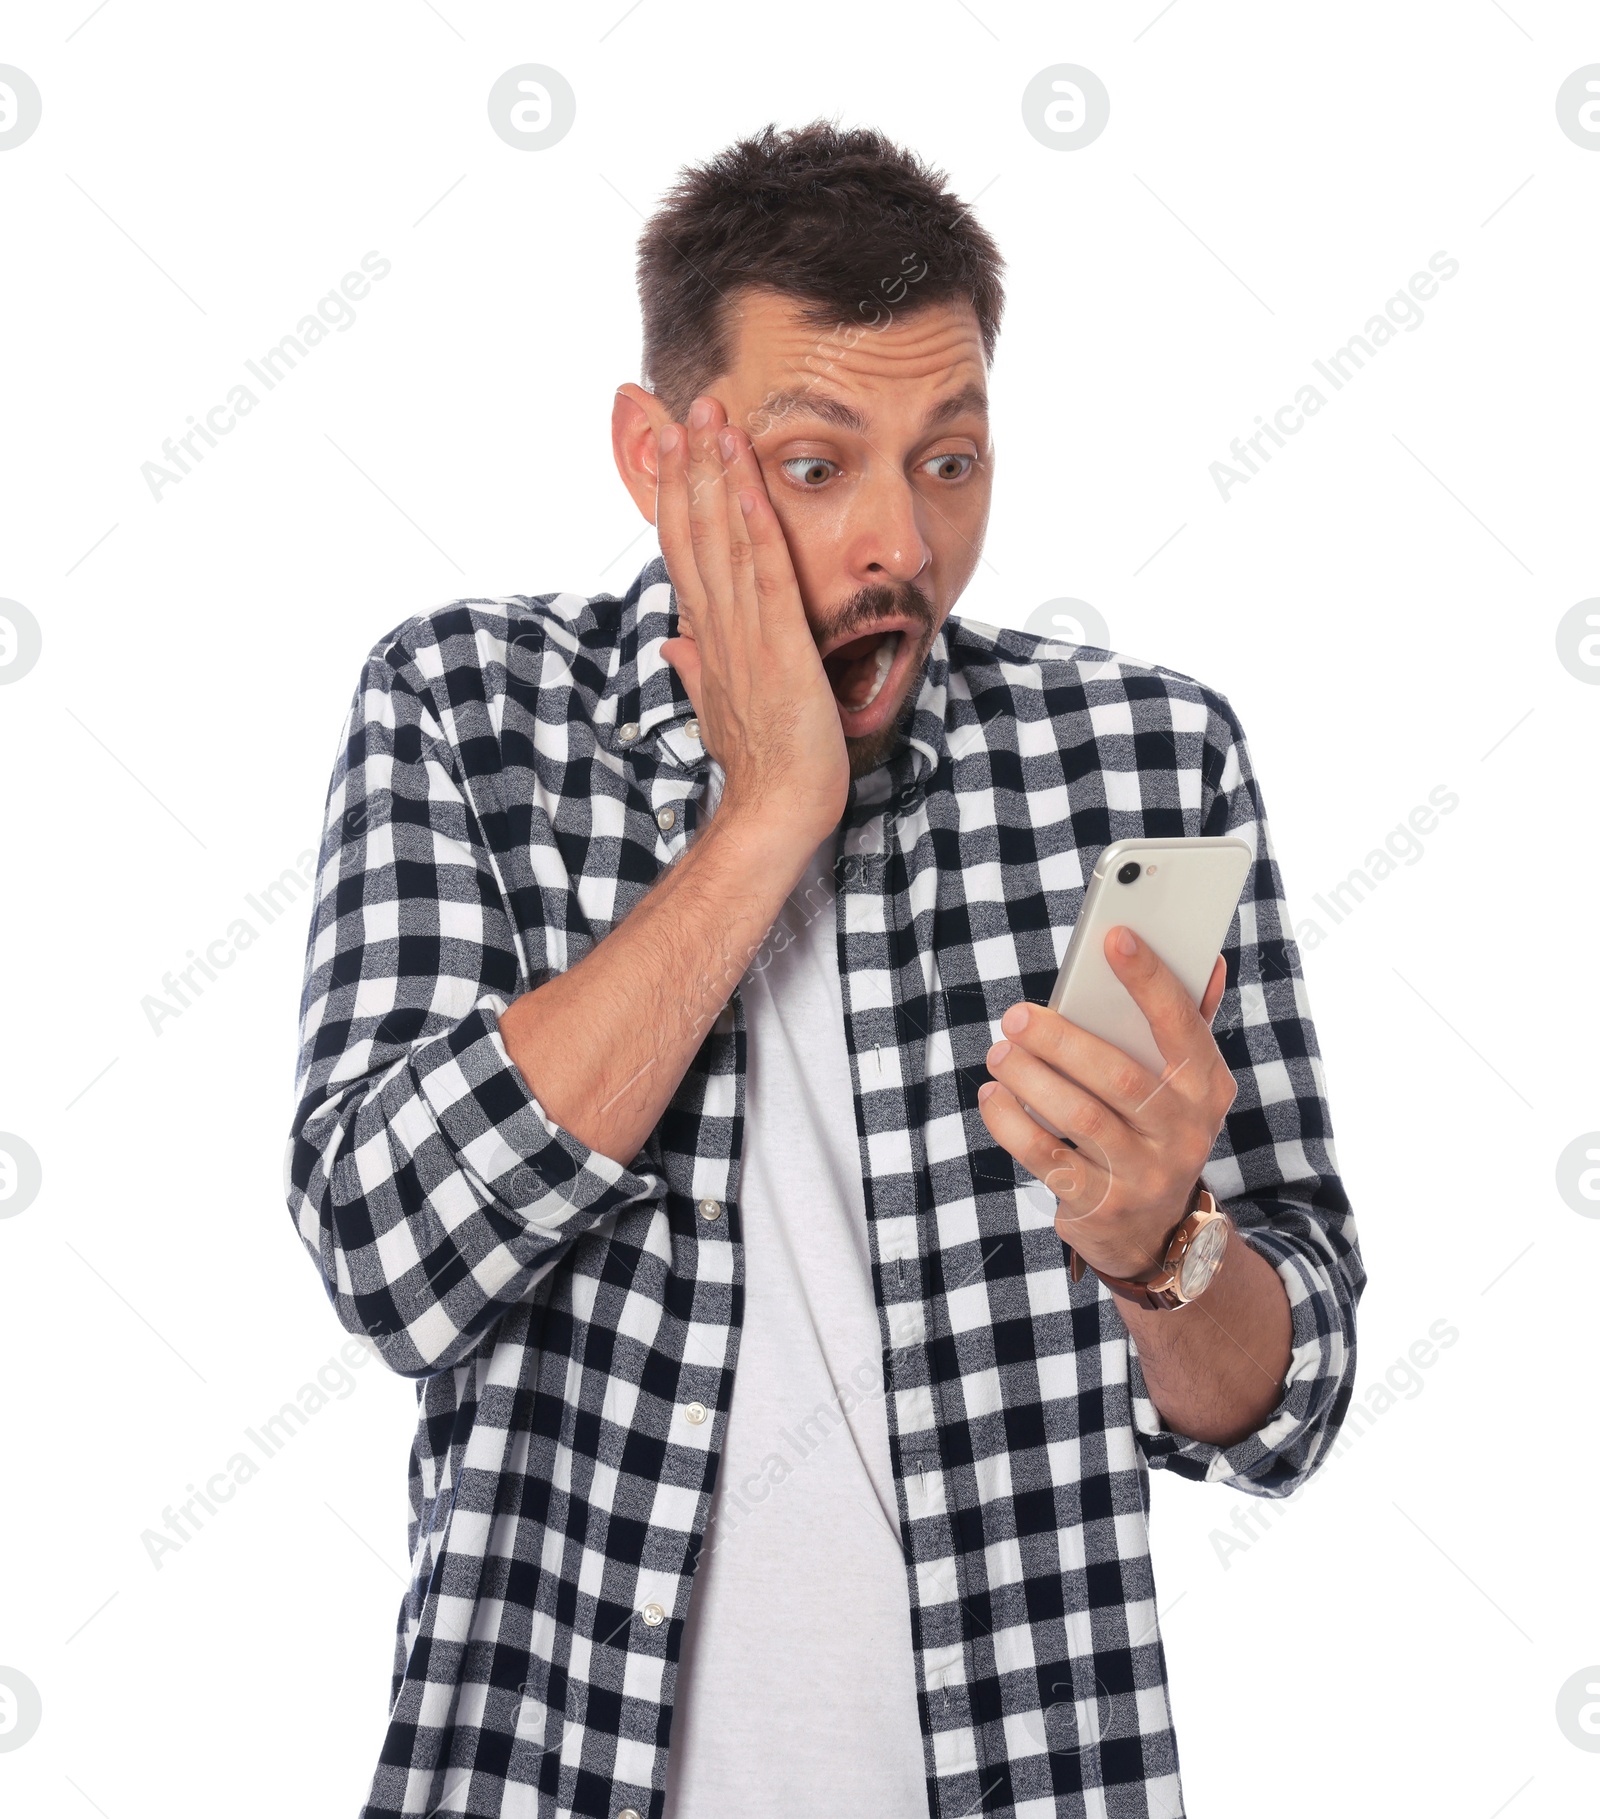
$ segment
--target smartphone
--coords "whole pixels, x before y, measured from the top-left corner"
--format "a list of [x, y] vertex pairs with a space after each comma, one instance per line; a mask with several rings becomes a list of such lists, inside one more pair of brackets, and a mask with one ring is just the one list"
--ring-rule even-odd
[[1255, 851], [1246, 841], [1230, 837], [1120, 840], [1105, 847], [1098, 860], [1049, 1001], [1049, 1008], [1075, 1024], [1107, 1040], [1159, 1075], [1166, 1065], [1143, 1013], [1112, 971], [1103, 948], [1110, 929], [1125, 924], [1166, 963], [1198, 1006], [1232, 921]]

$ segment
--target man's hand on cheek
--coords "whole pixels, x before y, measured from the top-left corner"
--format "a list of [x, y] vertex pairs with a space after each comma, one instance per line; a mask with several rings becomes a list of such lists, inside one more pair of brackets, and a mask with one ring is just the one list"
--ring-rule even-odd
[[753, 816], [766, 827], [787, 830], [808, 854], [841, 819], [849, 786], [849, 763], [837, 705], [808, 624], [788, 549], [748, 435], [728, 425], [721, 404], [703, 396], [692, 405], [687, 426], [668, 424], [658, 433], [657, 530], [680, 612], [680, 635], [665, 642], [663, 653], [685, 683], [708, 749], [726, 772], [722, 813]]
[[[1183, 1216], [1237, 1089], [1209, 1028], [1225, 984], [1225, 966], [1219, 958], [1199, 1008], [1150, 948], [1123, 928], [1106, 937], [1106, 958], [1146, 1017], [1166, 1065], [1159, 1076], [1107, 1043], [1038, 1005], [1016, 1004], [1002, 1018], [1002, 1038], [989, 1050], [988, 1067], [994, 1078], [979, 1091], [981, 1115], [995, 1141], [1057, 1194], [1057, 1232], [1091, 1267], [1119, 1277], [1138, 1277], [1159, 1265], [1169, 1236]], [[1064, 1144], [1023, 1108], [1029, 1106], [1072, 1141]]]

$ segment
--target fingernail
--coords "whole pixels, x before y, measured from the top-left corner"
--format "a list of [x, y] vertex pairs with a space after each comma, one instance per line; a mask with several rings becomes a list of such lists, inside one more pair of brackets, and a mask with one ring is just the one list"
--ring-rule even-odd
[[986, 1058], [987, 1063], [991, 1068], [999, 1065], [1011, 1051], [1012, 1046], [1009, 1041], [999, 1040], [991, 1047]]
[[718, 446], [723, 457], [727, 460], [733, 459], [736, 453], [736, 442], [731, 429], [724, 427], [718, 434]]
[[680, 432], [675, 422], [663, 426], [658, 433], [659, 452], [664, 455], [676, 452], [679, 445]]
[[694, 401], [689, 412], [688, 422], [691, 428], [702, 429], [711, 418], [711, 406], [708, 400], [700, 398]]
[[1026, 1004], [1019, 1004], [1010, 1008], [1004, 1015], [1001, 1021], [1001, 1027], [1009, 1035], [1018, 1035], [1027, 1028], [1029, 1013]]
[[979, 1105], [983, 1104], [998, 1090], [995, 1082], [986, 1082], [978, 1089], [977, 1098]]
[[1115, 944], [1119, 953], [1126, 957], [1132, 957], [1137, 954], [1139, 945], [1137, 939], [1129, 928], [1123, 927], [1118, 930], [1115, 939]]

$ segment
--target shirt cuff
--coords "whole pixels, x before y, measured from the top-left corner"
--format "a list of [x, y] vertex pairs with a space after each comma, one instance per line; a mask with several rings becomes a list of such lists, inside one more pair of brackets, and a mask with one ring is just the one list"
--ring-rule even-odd
[[1291, 1357], [1276, 1406], [1260, 1428], [1227, 1448], [1179, 1434], [1165, 1423], [1149, 1394], [1136, 1346], [1129, 1335], [1130, 1386], [1136, 1435], [1151, 1465], [1197, 1481], [1233, 1483], [1243, 1491], [1266, 1496], [1287, 1496], [1297, 1489], [1319, 1462], [1337, 1429], [1333, 1416], [1341, 1385], [1353, 1374], [1354, 1359], [1329, 1271], [1307, 1258], [1294, 1240], [1261, 1228], [1234, 1233], [1273, 1264], [1287, 1294], [1291, 1316]]
[[517, 1216], [526, 1226], [556, 1242], [575, 1235], [626, 1204], [659, 1196], [663, 1184], [653, 1175], [639, 1173], [586, 1146], [547, 1115], [509, 1055], [498, 1025], [508, 1001], [489, 993], [457, 1024], [412, 1051], [411, 1062], [418, 1088], [458, 1167], [499, 1207]]

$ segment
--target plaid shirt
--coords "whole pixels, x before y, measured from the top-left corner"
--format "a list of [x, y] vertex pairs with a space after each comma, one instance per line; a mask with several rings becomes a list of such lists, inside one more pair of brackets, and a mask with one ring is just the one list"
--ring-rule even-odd
[[[1290, 1493], [1326, 1454], [1351, 1393], [1361, 1260], [1333, 1153], [1322, 1071], [1263, 813], [1239, 724], [1223, 697], [1166, 669], [950, 618], [935, 641], [905, 741], [889, 764], [852, 785], [838, 882], [837, 939], [931, 1815], [1169, 1819], [1183, 1811], [1147, 1532], [1149, 1466], [1271, 1497]], [[399, 1618], [391, 1715], [365, 1815], [661, 1815], [680, 1647], [736, 1378], [743, 1299], [739, 1172], [747, 1034], [736, 991], [641, 1154], [625, 1165], [590, 1150], [547, 1116], [508, 1057], [497, 1023], [510, 1001], [582, 959], [683, 851], [704, 810], [710, 763], [660, 643], [675, 630], [675, 599], [658, 556], [623, 595], [465, 600], [409, 621], [376, 647], [360, 679], [331, 786], [302, 1005], [302, 1045], [286, 1192], [339, 1319], [418, 1385], [420, 1419], [410, 1466], [411, 1579]], [[1091, 1273], [1071, 1284], [1048, 1192], [993, 1143], [976, 1110], [987, 1052], [1009, 1005], [1046, 999], [1099, 850], [1120, 837], [1227, 835], [1252, 841], [1257, 856], [1229, 937], [1217, 1037], [1239, 1087], [1204, 1178], [1287, 1288], [1294, 1349], [1279, 1406], [1259, 1432], [1224, 1450], [1164, 1426], [1113, 1301]], [[808, 1814], [806, 1789], [779, 1790], [787, 1811]]]

